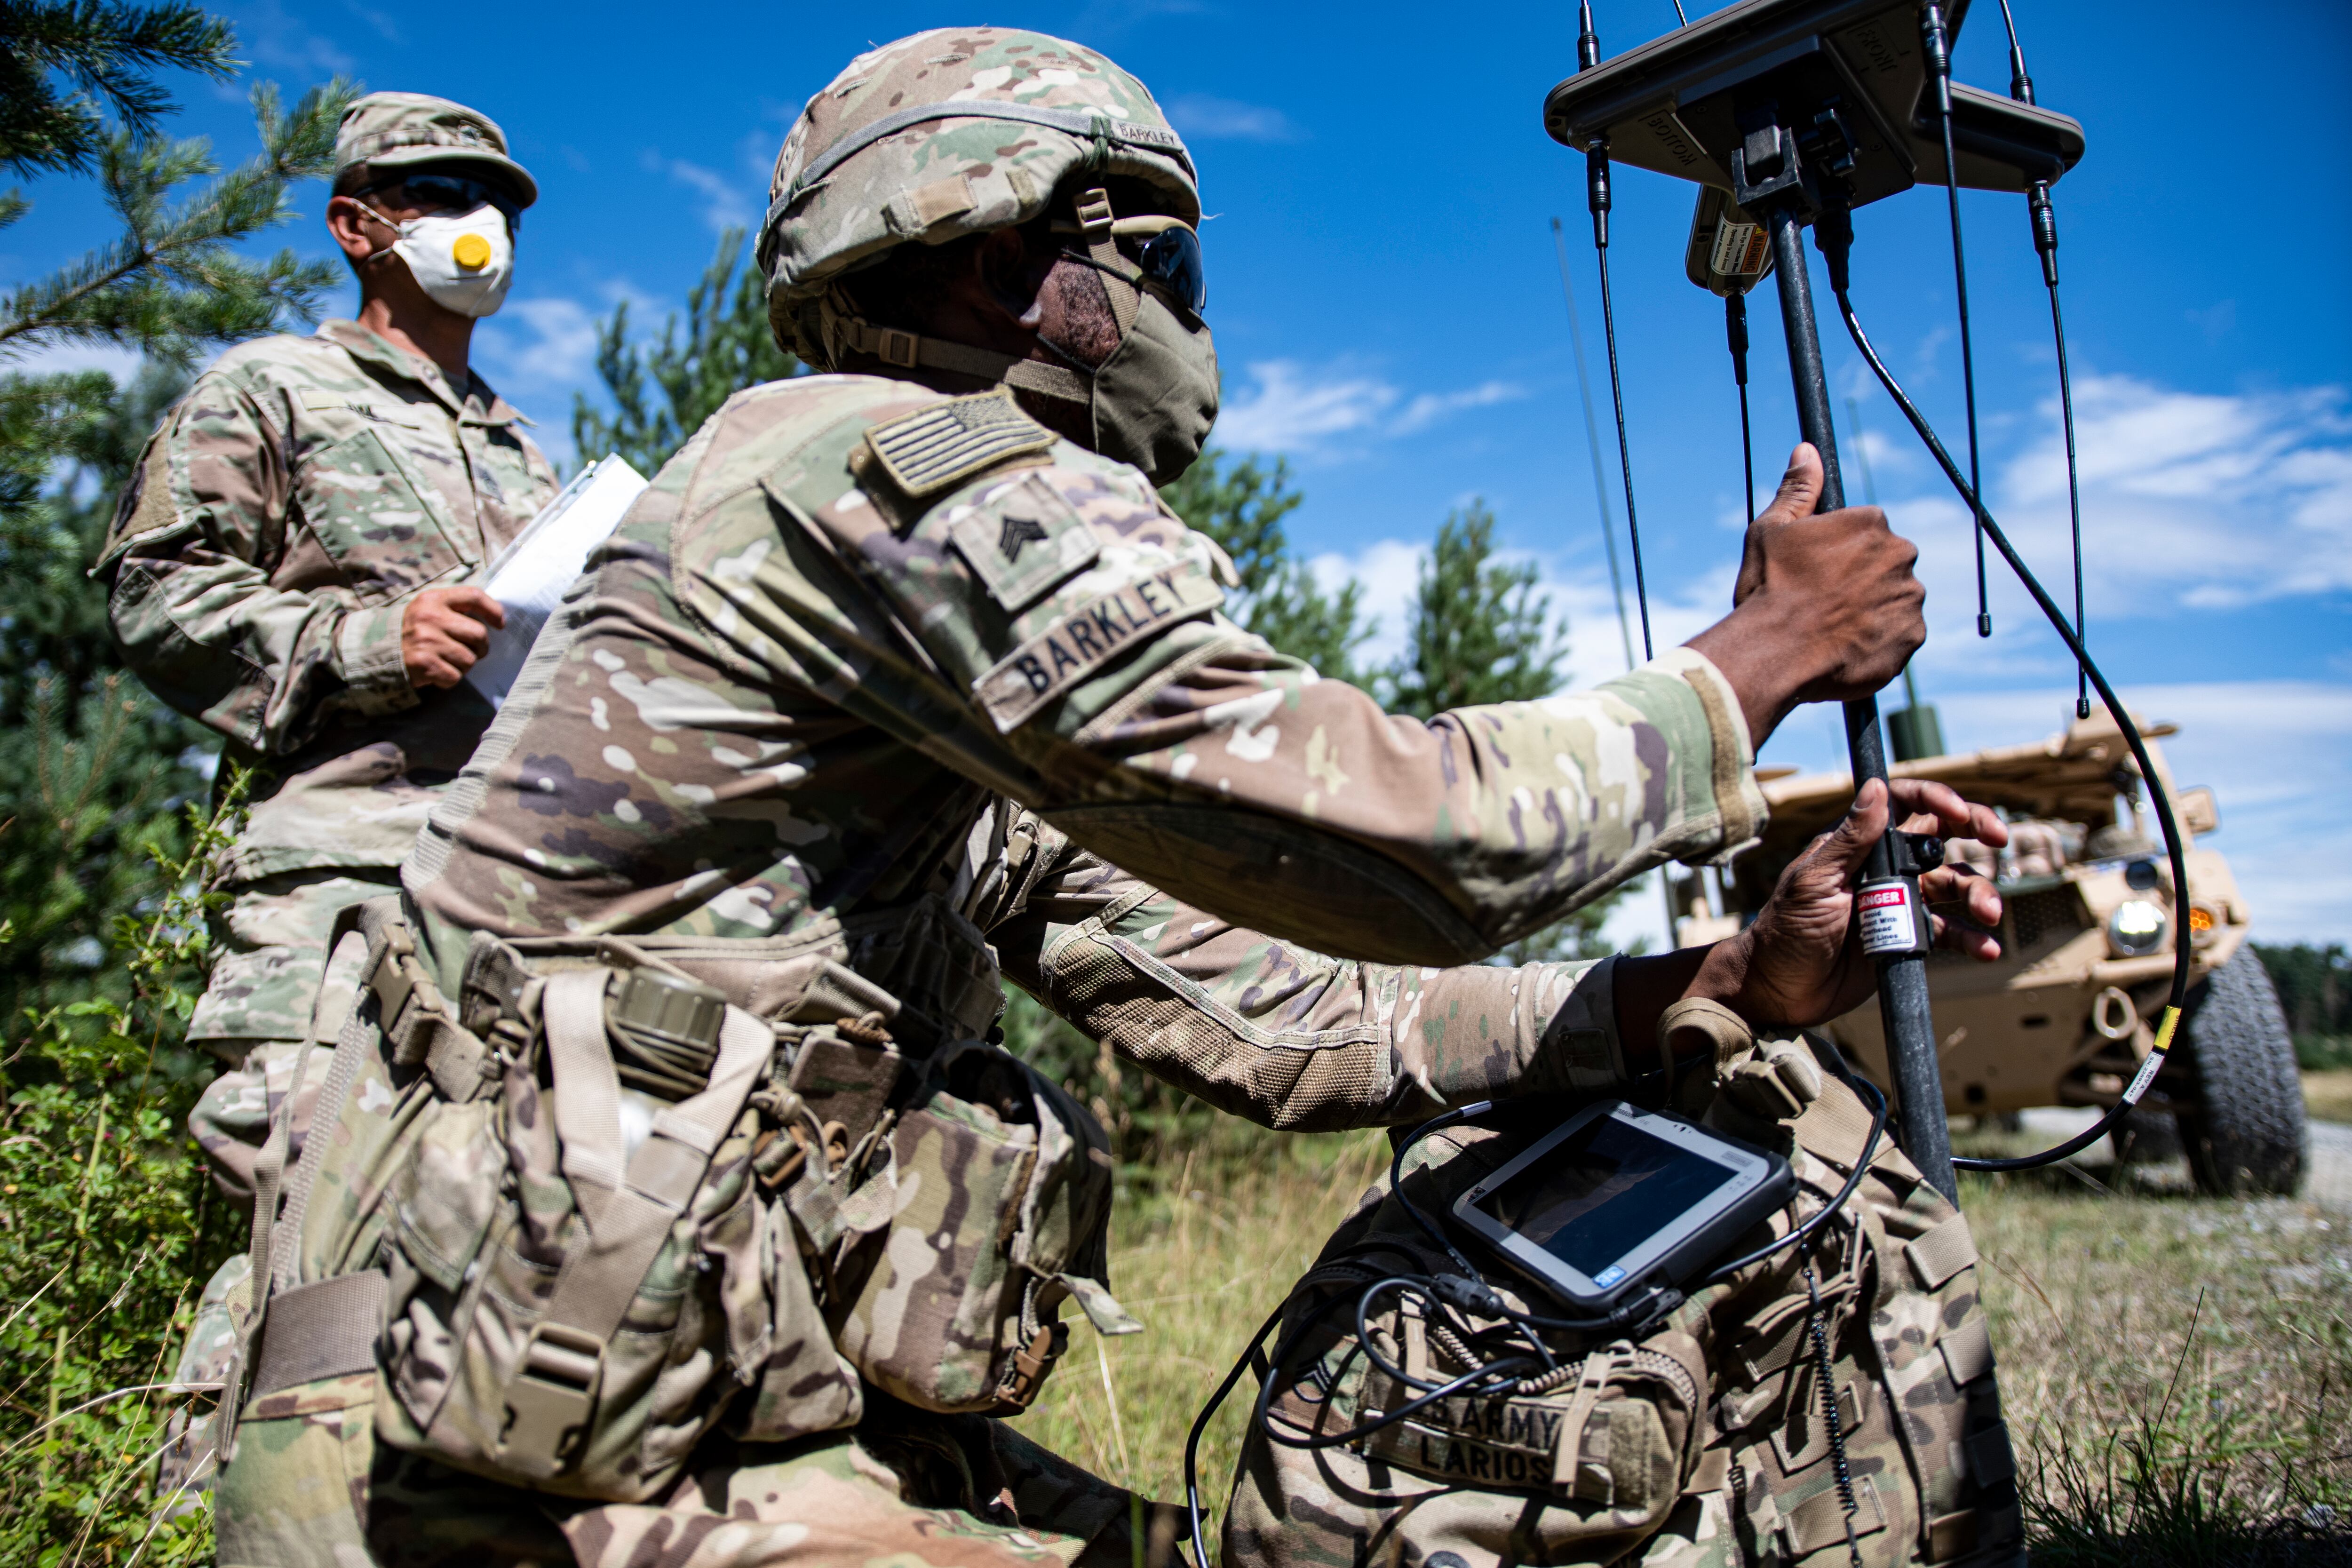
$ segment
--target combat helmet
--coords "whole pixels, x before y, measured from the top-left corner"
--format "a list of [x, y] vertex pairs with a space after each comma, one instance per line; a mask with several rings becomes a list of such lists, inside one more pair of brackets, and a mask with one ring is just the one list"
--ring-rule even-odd
[[833, 367], [845, 349], [866, 348], [892, 360], [885, 332], [856, 320], [832, 285], [907, 242], [935, 245], [1027, 222], [1045, 212], [1060, 186], [1075, 174], [1142, 193], [1157, 213], [1197, 228], [1201, 209], [1196, 173], [1182, 142], [1143, 85], [1097, 52], [1035, 31], [984, 27], [932, 29], [860, 55], [806, 106], [784, 142], [774, 171], [757, 256], [767, 279], [771, 322], [780, 343], [820, 369]]

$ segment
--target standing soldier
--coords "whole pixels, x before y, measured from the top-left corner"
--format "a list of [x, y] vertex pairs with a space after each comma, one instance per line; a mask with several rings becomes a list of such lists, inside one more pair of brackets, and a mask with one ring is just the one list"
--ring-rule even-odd
[[[1024, 30], [933, 31], [869, 52], [810, 102], [782, 150], [760, 248], [778, 336], [826, 372], [739, 394], [671, 461], [598, 554], [402, 869], [404, 897], [365, 906], [361, 1002], [333, 1041], [312, 1137], [293, 1160], [281, 1114], [257, 1167], [261, 1224], [216, 1518], [224, 1562], [1124, 1563], [1165, 1542], [1129, 1541], [1128, 1506], [983, 1418], [1024, 1407], [1062, 1347], [1065, 1301], [1109, 1333], [1135, 1328], [1104, 1287], [1108, 1165], [1099, 1129], [1057, 1089], [990, 1043], [1002, 973], [1178, 1081], [1269, 1120], [1391, 1121], [1494, 1087], [1603, 1089], [1643, 1069], [1667, 1002], [1717, 1000], [1699, 958], [1533, 976], [1413, 968], [1475, 960], [1664, 859], [1734, 852], [1763, 820], [1751, 749], [1797, 703], [1876, 689], [1923, 639], [1912, 551], [1872, 508], [1810, 517], [1820, 470], [1807, 450], [1751, 534], [1733, 614], [1696, 640], [1594, 691], [1406, 721], [1248, 636], [1219, 612], [1232, 569], [1154, 493], [1197, 456], [1217, 403], [1192, 161], [1145, 89], [1095, 51]], [[1339, 1028], [1257, 1026], [1311, 980], [1282, 941], [1242, 935], [1188, 973], [1184, 953], [1232, 922], [1340, 952]]]
[[[247, 1198], [269, 1105], [289, 1090], [293, 1049], [309, 1028], [332, 921], [344, 907], [387, 890], [431, 804], [472, 751], [493, 710], [462, 678], [503, 614], [478, 584], [484, 565], [555, 492], [555, 475], [515, 411], [468, 367], [474, 325], [501, 304], [512, 279], [517, 228], [538, 190], [493, 121], [465, 106], [419, 94], [373, 93], [353, 103], [340, 124], [328, 226], [360, 281], [358, 320], [327, 321], [313, 337], [275, 336], [226, 352], [164, 418], [124, 495], [98, 571], [111, 580], [110, 621], [128, 661], [160, 698], [222, 734], [225, 764], [251, 771], [251, 816], [226, 852], [224, 880], [235, 898], [215, 929], [219, 956], [188, 1036], [226, 1065], [190, 1118], [226, 1191]], [[218, 1376], [200, 1344], [184, 1377]], [[242, 1260], [206, 1294], [215, 1302]]]

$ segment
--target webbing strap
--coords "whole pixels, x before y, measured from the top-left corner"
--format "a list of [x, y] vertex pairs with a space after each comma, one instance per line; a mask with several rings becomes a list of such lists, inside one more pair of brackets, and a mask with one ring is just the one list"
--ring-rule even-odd
[[1965, 1436], [1961, 1444], [1973, 1479], [1981, 1487], [1990, 1487], [2013, 1478], [2016, 1473], [2015, 1458], [2005, 1424], [1996, 1419], [1992, 1424]]
[[771, 205], [761, 228], [766, 233], [793, 203], [848, 158], [882, 139], [915, 125], [947, 119], [990, 119], [1038, 125], [1093, 139], [1149, 148], [1176, 159], [1189, 174], [1198, 177], [1180, 136], [1169, 127], [1137, 124], [1116, 119], [1104, 110], [1051, 107], [1001, 100], [962, 100], [950, 102], [917, 105], [881, 117], [842, 137], [800, 171], [789, 187]]
[[612, 971], [598, 967], [554, 974], [547, 980], [541, 1005], [553, 1081], [553, 1114], [560, 1142], [561, 1169], [592, 1229], [602, 1230], [604, 1205], [622, 1183], [618, 1080], [604, 1025], [604, 997]]
[[1606, 1348], [1589, 1353], [1582, 1365], [1577, 1388], [1562, 1422], [1561, 1432], [1555, 1447], [1552, 1485], [1559, 1489], [1571, 1490], [1576, 1485], [1582, 1455], [1585, 1428], [1619, 1360], [1614, 1349]]
[[868, 354], [899, 369], [932, 368], [967, 374], [1035, 392], [1063, 401], [1085, 404], [1092, 400], [1089, 378], [1069, 368], [1009, 355], [901, 329], [881, 326], [828, 308], [833, 349]]
[[1935, 1290], [1956, 1274], [1977, 1262], [1979, 1257], [1964, 1214], [1955, 1213], [1923, 1235], [1905, 1244], [1904, 1252], [1923, 1288]]
[[1980, 1314], [1971, 1317], [1958, 1330], [1944, 1335], [1938, 1342], [1938, 1347], [1954, 1386], [1964, 1387], [1992, 1369], [1995, 1363], [1985, 1317]]
[[250, 1393], [257, 1399], [284, 1388], [327, 1378], [373, 1370], [389, 1279], [382, 1271], [370, 1270], [314, 1281], [278, 1291], [271, 1307], [267, 1331], [254, 1357]]
[[[571, 1249], [542, 1315], [519, 1355], [504, 1393], [510, 1417], [500, 1444], [500, 1463], [541, 1479], [560, 1471], [573, 1433], [588, 1420], [598, 1394], [605, 1344], [619, 1326], [678, 1215], [687, 1210], [715, 1152], [769, 1061], [776, 1037], [768, 1022], [730, 1005], [726, 1010], [709, 1089], [655, 1115], [650, 1135], [601, 1200], [581, 1205], [589, 1236]], [[541, 1000], [555, 1080], [555, 1116], [566, 1176], [577, 1195], [585, 1195], [576, 1170], [610, 1171], [618, 1144], [618, 1081], [604, 1036], [603, 992], [607, 972], [600, 969], [553, 975]], [[575, 1166], [572, 1146], [608, 1112], [613, 1119], [611, 1142]], [[565, 1083], [600, 1076], [600, 1083]]]
[[1851, 1173], [1868, 1143], [1872, 1115], [1851, 1089], [1832, 1076], [1826, 1075], [1822, 1093], [1792, 1125], [1797, 1142], [1808, 1152]]
[[[1801, 1557], [1844, 1540], [1845, 1516], [1840, 1493], [1833, 1485], [1782, 1512], [1781, 1529], [1790, 1556]], [[1856, 1473], [1852, 1479], [1857, 1509], [1852, 1523], [1856, 1538], [1869, 1535], [1886, 1529], [1886, 1518], [1873, 1476]]]
[[1679, 1495], [1683, 1497], [1701, 1496], [1722, 1491], [1727, 1486], [1731, 1457], [1730, 1449], [1718, 1447], [1710, 1449], [1702, 1454], [1691, 1476]]

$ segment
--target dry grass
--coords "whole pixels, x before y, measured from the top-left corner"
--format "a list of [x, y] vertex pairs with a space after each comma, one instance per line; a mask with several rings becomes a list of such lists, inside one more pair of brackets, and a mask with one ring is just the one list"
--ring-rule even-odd
[[2336, 1122], [2352, 1122], [2352, 1068], [2307, 1072], [2302, 1074], [2304, 1094], [2309, 1115], [2315, 1119]]
[[[2103, 1193], [2067, 1174], [1969, 1181], [1962, 1195], [1979, 1245], [2005, 1400], [2021, 1458], [2046, 1509], [2036, 1528], [2049, 1563], [2223, 1561], [2210, 1531], [2175, 1550], [2156, 1541], [2186, 1517], [2251, 1541], [2265, 1521], [2294, 1534], [2314, 1504], [2352, 1519], [2352, 1216], [2288, 1201], [2242, 1203], [2194, 1198], [2159, 1172]], [[1384, 1140], [1360, 1135], [1263, 1141], [1238, 1161], [1197, 1160], [1143, 1173], [1124, 1198], [1114, 1251], [1114, 1289], [1150, 1328], [1143, 1335], [1103, 1342], [1080, 1326], [1064, 1364], [1022, 1427], [1036, 1439], [1155, 1498], [1181, 1501], [1182, 1442], [1200, 1405], [1385, 1162]], [[1246, 1391], [1219, 1415], [1203, 1447], [1203, 1500], [1222, 1506], [1244, 1417]]]

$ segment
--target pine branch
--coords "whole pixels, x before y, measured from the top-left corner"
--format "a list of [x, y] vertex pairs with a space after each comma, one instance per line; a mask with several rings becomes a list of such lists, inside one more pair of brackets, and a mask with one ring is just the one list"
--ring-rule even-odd
[[181, 202], [170, 199], [177, 189], [218, 170], [206, 141], [144, 142], [122, 132], [108, 138], [100, 166], [107, 199], [123, 225], [123, 236], [45, 279], [0, 297], [0, 356], [62, 341], [133, 346], [157, 357], [185, 362], [206, 344], [237, 341], [277, 330], [289, 320], [315, 320], [319, 300], [339, 276], [331, 262], [303, 262], [288, 250], [261, 262], [236, 256], [227, 247], [290, 218], [289, 184], [325, 174], [331, 163], [333, 128], [358, 89], [340, 78], [306, 93], [289, 113], [271, 85], [257, 86], [251, 98], [264, 148], [258, 154]]
[[[107, 135], [103, 111], [110, 111], [123, 131], [142, 140], [154, 137], [161, 118], [177, 107], [152, 75], [164, 69], [187, 69], [217, 80], [229, 79], [236, 66], [233, 28], [189, 1], [149, 6], [85, 0], [0, 0], [0, 163], [25, 175], [39, 171], [88, 173]], [[59, 93], [55, 77], [62, 77], [80, 90], [69, 96]]]

